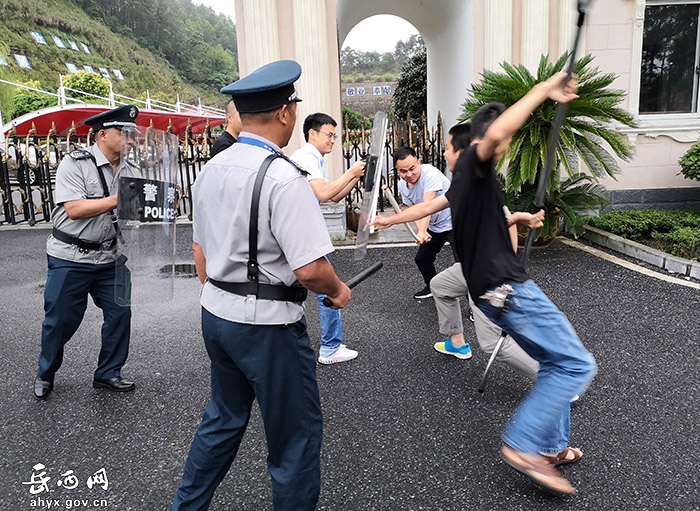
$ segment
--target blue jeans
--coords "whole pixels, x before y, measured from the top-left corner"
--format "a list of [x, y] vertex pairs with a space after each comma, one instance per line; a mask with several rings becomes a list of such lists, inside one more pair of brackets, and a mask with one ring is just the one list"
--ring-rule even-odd
[[272, 492], [275, 511], [310, 511], [315, 510], [320, 491], [320, 454], [322, 439], [322, 413], [316, 375], [316, 357], [310, 346], [305, 319], [289, 325], [254, 325], [231, 322], [220, 318], [202, 308], [202, 331], [206, 348], [211, 361], [211, 397], [194, 438], [185, 466], [181, 484], [170, 507], [170, 511], [202, 511], [207, 509], [216, 489], [233, 463], [250, 418], [253, 402], [257, 398], [263, 421], [268, 450], [267, 465], [272, 481]]
[[44, 296], [44, 307], [45, 315], [42, 327], [41, 351], [38, 363], [38, 375], [42, 380], [53, 382], [55, 373], [62, 364], [65, 344], [69, 341], [80, 325], [87, 307], [88, 295], [92, 297], [95, 305], [103, 310], [103, 322], [101, 330], [101, 348], [94, 377], [98, 379], [109, 379], [120, 376], [121, 369], [127, 360], [130, 340], [131, 309], [127, 306], [121, 306], [116, 303], [115, 296], [123, 296], [127, 293], [123, 288], [128, 285], [128, 281], [116, 278], [116, 273], [129, 275], [125, 265], [126, 259], [123, 255], [114, 263], [100, 264], [77, 263], [47, 255], [48, 270]]
[[320, 357], [329, 357], [339, 348], [342, 343], [343, 338], [341, 314], [340, 309], [333, 309], [324, 305], [323, 300], [326, 295], [318, 294], [318, 304], [321, 335], [321, 343], [319, 353]]
[[502, 435], [503, 441], [517, 451], [530, 454], [556, 454], [567, 448], [570, 431], [570, 400], [576, 395], [584, 392], [595, 375], [597, 368], [594, 358], [584, 347], [567, 319], [546, 296], [532, 280], [522, 283], [509, 282], [516, 293], [510, 297], [508, 307], [504, 313], [485, 301], [480, 301], [477, 306], [491, 320], [509, 334], [531, 357], [539, 362], [536, 385], [520, 404], [506, 425]]

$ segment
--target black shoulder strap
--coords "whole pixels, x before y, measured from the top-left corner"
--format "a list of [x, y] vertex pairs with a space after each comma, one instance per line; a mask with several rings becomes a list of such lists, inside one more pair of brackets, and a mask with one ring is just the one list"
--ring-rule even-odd
[[251, 294], [258, 295], [258, 279], [259, 269], [257, 260], [258, 228], [259, 205], [262, 185], [266, 173], [272, 161], [281, 156], [278, 154], [271, 154], [265, 159], [260, 168], [256, 177], [253, 189], [250, 217], [249, 234], [249, 257], [247, 265], [247, 275], [252, 287]]
[[[74, 151], [71, 155], [72, 156], [77, 159], [73, 154], [74, 153], [81, 153], [81, 158], [90, 158], [95, 165], [96, 170], [103, 188], [105, 198], [110, 196], [110, 191], [107, 185], [106, 180], [101, 169], [97, 164], [94, 155], [88, 151]], [[108, 212], [111, 222], [115, 230], [116, 235], [119, 240], [123, 242], [124, 240], [120, 228], [118, 224], [118, 219], [116, 214], [113, 209]], [[87, 155], [83, 154], [87, 152]]]

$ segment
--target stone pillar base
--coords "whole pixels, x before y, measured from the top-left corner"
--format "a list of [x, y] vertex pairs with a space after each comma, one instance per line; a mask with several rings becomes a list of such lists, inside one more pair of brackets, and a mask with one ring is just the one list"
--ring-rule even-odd
[[337, 204], [331, 203], [325, 203], [320, 205], [323, 216], [326, 223], [329, 234], [333, 241], [342, 240], [346, 240], [346, 232], [347, 228], [346, 223], [346, 210], [345, 203], [342, 202]]

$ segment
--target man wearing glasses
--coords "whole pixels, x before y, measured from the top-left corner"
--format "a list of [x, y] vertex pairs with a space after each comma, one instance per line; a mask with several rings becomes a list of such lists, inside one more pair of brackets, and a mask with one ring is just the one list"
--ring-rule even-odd
[[[336, 130], [337, 122], [329, 115], [322, 113], [315, 113], [306, 118], [303, 125], [303, 133], [307, 143], [292, 154], [291, 159], [305, 169], [308, 173], [307, 179], [314, 193], [320, 202], [332, 201], [337, 203], [343, 200], [363, 175], [366, 163], [359, 161], [352, 165], [348, 171], [333, 181], [327, 181], [324, 170], [324, 156], [332, 151], [335, 142], [337, 138]], [[318, 302], [321, 333], [322, 337], [318, 361], [323, 364], [332, 364], [348, 361], [357, 357], [358, 352], [347, 348], [343, 342], [342, 324], [340, 310], [327, 307], [322, 304], [325, 295], [318, 295]]]

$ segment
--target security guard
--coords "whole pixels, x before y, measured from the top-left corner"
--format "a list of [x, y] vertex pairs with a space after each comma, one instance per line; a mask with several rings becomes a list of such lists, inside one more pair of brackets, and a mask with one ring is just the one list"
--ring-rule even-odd
[[203, 337], [211, 362], [211, 397], [193, 441], [180, 485], [170, 510], [206, 510], [217, 487], [234, 460], [250, 417], [253, 401], [257, 398], [266, 433], [274, 507], [276, 511], [302, 511], [315, 509], [320, 489], [320, 453], [322, 437], [322, 415], [316, 375], [315, 353], [310, 346], [304, 314], [305, 289], [329, 295], [335, 309], [344, 307], [352, 296], [349, 288], [339, 280], [329, 262], [323, 257], [333, 249], [320, 208], [303, 172], [280, 152], [289, 141], [295, 126], [298, 97], [293, 84], [302, 73], [299, 64], [290, 60], [270, 63], [222, 90], [233, 97], [244, 127], [238, 142], [209, 162], [198, 176], [193, 191], [193, 248], [198, 277], [204, 283], [201, 295]]
[[62, 362], [64, 347], [78, 328], [86, 311], [88, 294], [103, 312], [102, 341], [97, 368], [94, 374], [93, 387], [122, 392], [134, 390], [135, 384], [121, 378], [121, 369], [127, 360], [130, 338], [131, 309], [116, 303], [115, 296], [127, 296], [123, 288], [129, 285], [124, 256], [119, 254], [117, 239], [118, 233], [115, 210], [117, 206], [117, 173], [128, 169], [128, 165], [120, 164], [123, 147], [131, 148], [138, 109], [134, 106], [126, 105], [86, 119], [84, 123], [92, 128], [96, 142], [89, 149], [73, 151], [61, 161], [56, 174], [55, 198], [57, 206], [52, 212], [53, 230], [47, 241], [48, 270], [44, 296], [45, 318], [42, 325], [42, 340], [38, 374], [33, 388], [37, 399], [46, 399], [53, 390], [55, 374]]

